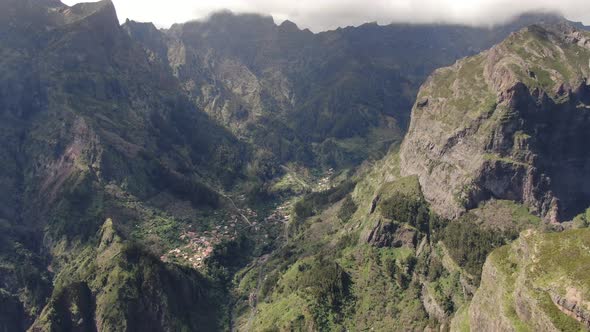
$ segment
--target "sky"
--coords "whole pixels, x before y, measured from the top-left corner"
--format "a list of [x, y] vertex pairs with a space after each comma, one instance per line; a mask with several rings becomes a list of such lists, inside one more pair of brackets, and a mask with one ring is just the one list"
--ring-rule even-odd
[[[393, 22], [414, 23], [454, 23], [483, 26], [488, 26], [504, 22], [517, 15], [529, 11], [558, 11], [569, 19], [590, 25], [590, 0], [113, 0], [120, 20], [130, 19], [145, 22], [153, 22], [160, 27], [168, 27], [174, 23], [205, 19], [213, 12], [228, 9], [236, 13], [255, 13], [272, 15], [278, 24], [287, 19], [293, 21], [301, 28], [308, 28], [315, 32], [334, 29], [338, 27], [355, 26], [369, 22], [376, 22], [380, 24], [388, 24]], [[62, 0], [66, 4], [71, 5], [76, 3], [90, 1]]]

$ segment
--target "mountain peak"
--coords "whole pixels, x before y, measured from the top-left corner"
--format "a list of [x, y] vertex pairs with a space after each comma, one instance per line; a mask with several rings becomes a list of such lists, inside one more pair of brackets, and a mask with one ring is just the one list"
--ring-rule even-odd
[[202, 23], [217, 24], [246, 24], [250, 25], [255, 24], [270, 24], [275, 25], [274, 20], [272, 16], [268, 15], [264, 15], [251, 13], [241, 14], [237, 14], [229, 10], [222, 10], [214, 13], [210, 15], [208, 19], [204, 21], [197, 21]]
[[543, 23], [531, 25], [522, 30], [523, 32], [527, 32], [531, 34], [545, 38], [549, 36], [553, 36], [557, 38], [561, 41], [570, 44], [574, 43], [580, 46], [586, 46], [590, 45], [590, 41], [588, 41], [590, 34], [589, 32], [582, 29], [569, 22], [562, 22], [550, 24]]
[[[530, 87], [538, 87], [551, 96], [555, 93], [557, 85], [564, 84], [572, 86], [578, 84], [581, 79], [590, 77], [587, 55], [590, 48], [590, 33], [576, 28], [568, 23], [558, 23], [554, 24], [537, 24], [526, 27], [519, 31], [512, 34], [503, 42], [489, 50], [487, 75], [495, 82], [505, 82], [496, 88], [501, 90], [511, 88], [518, 80]], [[515, 65], [509, 66], [497, 59], [508, 59], [516, 61]], [[500, 67], [505, 68], [506, 72], [500, 77], [496, 71]], [[507, 80], [510, 75], [515, 80]]]
[[514, 22], [520, 22], [524, 23], [528, 25], [539, 24], [554, 24], [566, 21], [566, 20], [561, 13], [550, 11], [529, 11], [531, 12], [526, 12], [514, 17], [512, 20]]
[[145, 33], [153, 33], [159, 31], [157, 27], [151, 22], [139, 22], [132, 20], [127, 19], [125, 23], [122, 25], [124, 28], [142, 31]]
[[289, 20], [285, 20], [285, 21], [281, 23], [279, 27], [284, 30], [289, 31], [298, 31], [300, 30], [298, 26], [293, 22]]
[[118, 26], [119, 24], [115, 7], [111, 0], [100, 0], [102, 1], [87, 3], [79, 3], [62, 11], [66, 25], [85, 20], [101, 21], [101, 23]]

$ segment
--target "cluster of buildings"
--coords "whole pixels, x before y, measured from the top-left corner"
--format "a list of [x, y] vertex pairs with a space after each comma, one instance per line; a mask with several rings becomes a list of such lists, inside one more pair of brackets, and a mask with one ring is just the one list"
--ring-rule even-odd
[[331, 177], [332, 177], [334, 173], [334, 169], [330, 168], [318, 182], [316, 186], [314, 186], [313, 191], [315, 192], [319, 192], [327, 190], [331, 188]]
[[[285, 203], [272, 211], [262, 222], [258, 222], [260, 219], [258, 213], [250, 208], [238, 209], [237, 214], [232, 214], [214, 226], [210, 230], [199, 232], [188, 230], [183, 231], [179, 239], [187, 244], [171, 250], [161, 257], [162, 261], [179, 260], [184, 262], [196, 269], [202, 268], [205, 261], [214, 251], [215, 246], [225, 241], [230, 241], [235, 240], [240, 232], [248, 228], [258, 233], [270, 226], [274, 224], [288, 223], [291, 205], [291, 203]], [[264, 238], [268, 238], [268, 234], [261, 234]]]

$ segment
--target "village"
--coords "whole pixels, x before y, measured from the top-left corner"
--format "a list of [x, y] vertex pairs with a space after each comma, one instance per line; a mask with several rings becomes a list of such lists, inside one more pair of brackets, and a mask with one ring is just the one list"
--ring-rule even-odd
[[319, 179], [318, 183], [314, 186], [313, 187], [312, 191], [315, 192], [319, 192], [329, 190], [331, 187], [332, 183], [331, 179], [334, 174], [334, 170], [335, 169], [331, 168], [326, 172], [325, 172], [323, 177]]
[[[161, 261], [168, 262], [173, 260], [190, 266], [196, 269], [202, 269], [207, 258], [213, 253], [216, 246], [224, 242], [236, 240], [239, 235], [245, 232], [258, 239], [264, 244], [268, 243], [269, 237], [273, 234], [286, 234], [282, 231], [290, 221], [293, 202], [298, 198], [292, 198], [283, 202], [279, 205], [265, 213], [255, 211], [249, 207], [238, 207], [230, 196], [226, 196], [233, 208], [231, 212], [227, 212], [223, 215], [216, 214], [219, 218], [209, 230], [201, 231], [194, 230], [192, 226], [188, 226], [180, 235], [180, 239], [185, 245], [173, 249], [161, 256]], [[330, 189], [332, 185], [333, 169], [329, 169], [312, 186], [311, 191], [318, 192]], [[234, 198], [242, 205], [245, 201], [245, 195], [240, 195]]]
[[210, 230], [198, 232], [189, 227], [181, 233], [180, 238], [186, 245], [172, 249], [165, 254], [161, 256], [161, 260], [165, 262], [175, 260], [188, 265], [196, 269], [203, 268], [206, 258], [213, 253], [215, 247], [223, 242], [235, 240], [239, 235], [245, 231], [252, 232], [253, 236], [261, 238], [265, 243], [268, 239], [270, 230], [284, 227], [284, 225], [290, 221], [291, 202], [288, 201], [273, 209], [267, 216], [263, 218], [255, 211], [248, 207], [244, 208], [239, 208], [226, 216], [222, 216], [221, 220]]

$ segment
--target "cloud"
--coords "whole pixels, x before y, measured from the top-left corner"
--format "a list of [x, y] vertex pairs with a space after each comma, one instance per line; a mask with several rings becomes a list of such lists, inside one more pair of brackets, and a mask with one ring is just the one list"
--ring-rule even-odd
[[[558, 11], [570, 19], [590, 24], [590, 1], [585, 0], [417, 0], [199, 0], [113, 0], [122, 21], [128, 18], [139, 21], [152, 21], [161, 27], [196, 19], [203, 19], [213, 12], [224, 9], [228, 9], [237, 13], [250, 13], [271, 14], [278, 23], [288, 18], [300, 26], [317, 32], [352, 25], [357, 25], [368, 22], [376, 22], [386, 24], [394, 22], [413, 23], [454, 23], [485, 26], [503, 22], [519, 14], [529, 11]], [[81, 1], [73, 0], [63, 1], [70, 5]]]

